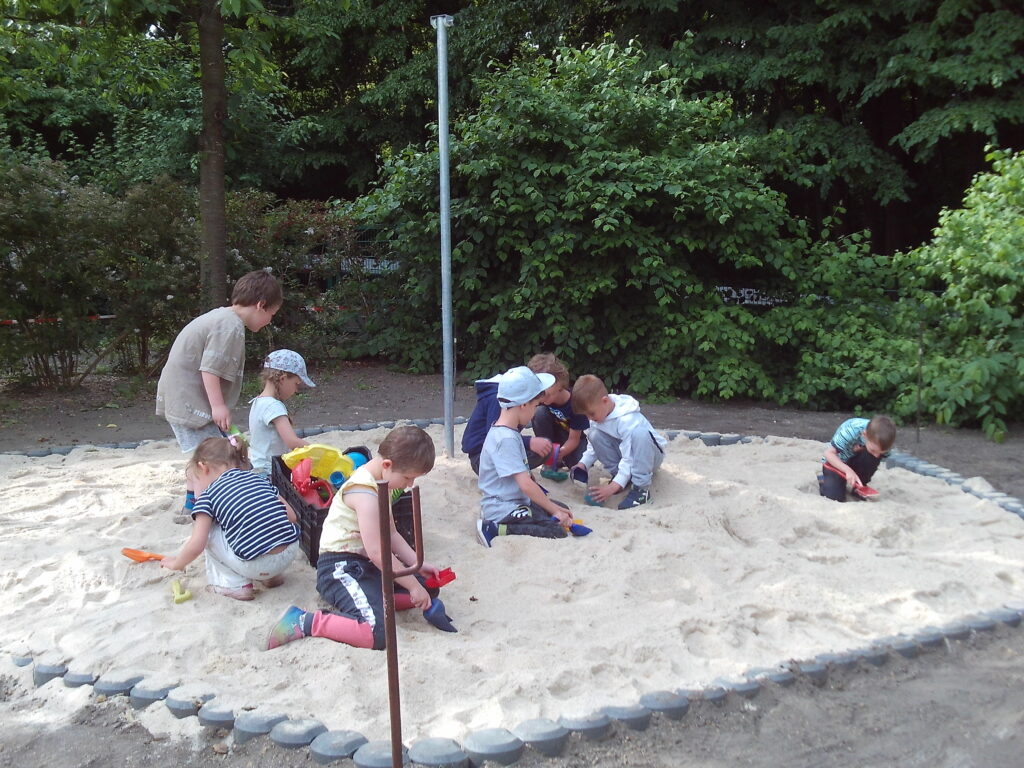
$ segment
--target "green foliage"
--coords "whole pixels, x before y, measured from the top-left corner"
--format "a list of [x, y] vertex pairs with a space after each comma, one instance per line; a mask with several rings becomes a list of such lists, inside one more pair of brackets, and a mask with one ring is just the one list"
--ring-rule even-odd
[[[82, 183], [59, 165], [45, 162], [9, 166], [0, 171], [0, 253], [5, 254], [0, 263], [0, 320], [17, 320], [16, 326], [0, 326], [0, 364], [18, 377], [46, 387], [70, 387], [88, 353], [115, 353], [123, 371], [148, 370], [182, 327], [200, 312], [197, 206], [195, 194], [169, 178], [133, 187], [121, 198]], [[350, 298], [360, 298], [366, 271], [351, 223], [322, 204], [305, 201], [279, 201], [264, 193], [242, 192], [229, 195], [230, 277], [270, 265], [284, 285], [286, 300], [274, 323], [275, 330], [250, 338], [249, 358], [260, 360], [272, 346], [294, 346], [312, 359], [350, 357], [375, 351], [365, 335], [364, 306], [350, 303], [340, 309], [338, 296], [322, 296], [323, 288], [345, 276]], [[101, 323], [88, 318], [100, 314], [115, 316]], [[41, 317], [55, 322], [28, 322]]]
[[336, 294], [324, 294], [325, 290], [343, 278], [359, 281], [363, 271], [356, 231], [351, 221], [323, 203], [291, 200], [280, 201], [266, 193], [250, 190], [229, 195], [227, 208], [229, 261], [228, 274], [237, 276], [252, 270], [270, 267], [284, 286], [285, 303], [274, 319], [273, 328], [258, 337], [249, 337], [249, 359], [260, 360], [271, 348], [283, 346], [294, 348], [312, 360], [352, 357], [350, 345], [362, 343], [358, 308], [344, 301]]
[[15, 326], [0, 327], [0, 358], [5, 368], [19, 374], [27, 369], [35, 380], [48, 387], [67, 388], [73, 383], [80, 353], [94, 345], [105, 331], [99, 322], [88, 318], [108, 311], [100, 286], [105, 283], [108, 269], [113, 265], [109, 244], [109, 221], [114, 210], [110, 200], [96, 190], [81, 186], [57, 165], [45, 163], [0, 168], [0, 319], [17, 321]]
[[[899, 257], [898, 266], [913, 277], [908, 281], [921, 307], [923, 386], [921, 392], [922, 406], [941, 424], [980, 424], [988, 436], [1001, 441], [1007, 432], [1006, 419], [1016, 417], [1024, 405], [1024, 315], [1021, 277], [1024, 273], [1024, 154], [993, 150], [988, 156], [993, 171], [978, 175], [965, 195], [962, 208], [943, 211], [931, 242]], [[917, 401], [914, 393], [905, 389], [898, 405], [902, 412], [909, 413]]]
[[[788, 139], [780, 133], [751, 136], [726, 95], [691, 95], [686, 88], [693, 72], [665, 65], [652, 72], [639, 49], [606, 44], [582, 50], [566, 49], [503, 69], [481, 82], [481, 110], [454, 125], [452, 148], [453, 299], [459, 354], [473, 376], [501, 370], [539, 350], [552, 349], [578, 371], [588, 370], [642, 394], [689, 393], [707, 397], [746, 397], [827, 405], [879, 396], [877, 386], [846, 387], [846, 377], [871, 366], [859, 344], [828, 335], [853, 320], [868, 329], [887, 315], [885, 289], [891, 282], [889, 263], [872, 256], [861, 234], [838, 243], [789, 214], [786, 196], [769, 184], [760, 166], [767, 161], [791, 180], [806, 182]], [[440, 337], [436, 153], [406, 150], [387, 167], [387, 183], [355, 205], [352, 215], [393, 230], [392, 246], [403, 262], [396, 300], [408, 311], [391, 313], [380, 335], [384, 351], [414, 370], [436, 370]], [[717, 289], [722, 285], [757, 289], [762, 296], [799, 300], [800, 311], [725, 302]], [[821, 357], [803, 354], [811, 344], [824, 346]], [[795, 381], [794, 366], [809, 374], [808, 382]]]
[[200, 300], [196, 277], [199, 273], [197, 203], [194, 193], [179, 183], [164, 178], [155, 182], [133, 186], [124, 196], [113, 200], [115, 218], [111, 221], [110, 244], [114, 257], [107, 284], [101, 289], [115, 318], [110, 325], [112, 332], [122, 337], [120, 353], [122, 366], [130, 370], [147, 370], [154, 362], [154, 346], [174, 336], [183, 324], [189, 320]]
[[[818, 202], [845, 205], [851, 212], [853, 226], [873, 226], [880, 241], [875, 246], [890, 252], [924, 240], [941, 206], [954, 206], [972, 175], [981, 168], [984, 142], [1019, 146], [1024, 113], [1024, 19], [1017, 4], [1008, 0], [964, 0], [842, 3], [831, 0], [791, 0], [753, 5], [743, 0], [679, 3], [671, 13], [640, 14], [615, 28], [619, 35], [635, 36], [651, 47], [669, 48], [675, 30], [692, 30], [704, 88], [730, 91], [740, 108], [762, 120], [766, 130], [785, 126], [821, 178], [819, 186], [795, 202], [802, 214], [816, 218]], [[908, 200], [914, 195], [914, 206], [894, 206], [891, 202]]]
[[[197, 32], [186, 5], [126, 3], [115, 9], [129, 18], [121, 26], [110, 26], [92, 2], [69, 3], [63, 12], [78, 14], [65, 20], [57, 8], [35, 7], [35, 14], [0, 28], [0, 147], [21, 155], [57, 158], [84, 180], [100, 183], [107, 191], [122, 193], [130, 186], [166, 175], [181, 180], [195, 180], [199, 166], [198, 141], [202, 118]], [[273, 183], [283, 174], [283, 159], [303, 138], [284, 105], [287, 93], [282, 74], [267, 56], [273, 32], [266, 30], [269, 15], [259, 12], [260, 3], [244, 2], [239, 10], [245, 17], [226, 29], [228, 113], [225, 150], [229, 183], [239, 186]]]

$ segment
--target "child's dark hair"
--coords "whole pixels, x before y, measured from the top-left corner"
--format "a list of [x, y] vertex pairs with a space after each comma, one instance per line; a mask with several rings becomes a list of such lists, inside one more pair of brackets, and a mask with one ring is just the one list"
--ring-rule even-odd
[[529, 361], [527, 365], [534, 373], [549, 373], [555, 377], [555, 383], [559, 385], [565, 389], [569, 389], [570, 376], [569, 371], [565, 365], [552, 353], [540, 353], [533, 356]]
[[253, 306], [263, 302], [266, 309], [273, 309], [280, 306], [283, 302], [283, 292], [280, 284], [274, 276], [265, 270], [258, 270], [245, 274], [235, 282], [232, 292], [231, 299], [232, 305]]
[[221, 466], [230, 468], [249, 469], [251, 465], [248, 459], [247, 445], [244, 441], [236, 437], [227, 438], [221, 437], [211, 437], [202, 441], [193, 453], [186, 466], [186, 471], [192, 470], [201, 463], [208, 465]]
[[579, 413], [584, 413], [597, 404], [600, 399], [608, 394], [608, 390], [602, 380], [596, 376], [589, 374], [585, 374], [577, 379], [572, 389], [571, 402], [573, 410]]
[[402, 426], [392, 430], [378, 447], [378, 453], [382, 458], [389, 459], [395, 468], [400, 470], [425, 474], [433, 468], [435, 459], [435, 449], [431, 437], [421, 428], [414, 426]]
[[868, 424], [865, 430], [865, 435], [878, 445], [884, 451], [888, 451], [895, 442], [896, 430], [895, 426], [889, 417], [882, 415], [875, 415]]

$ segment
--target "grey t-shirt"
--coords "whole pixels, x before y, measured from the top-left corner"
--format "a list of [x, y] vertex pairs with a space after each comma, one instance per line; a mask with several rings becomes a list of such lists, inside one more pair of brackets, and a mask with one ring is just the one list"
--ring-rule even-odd
[[212, 410], [202, 380], [202, 372], [209, 372], [230, 383], [223, 390], [224, 403], [230, 409], [236, 405], [240, 394], [244, 366], [245, 326], [241, 318], [229, 307], [221, 307], [210, 311], [194, 319], [180, 331], [172, 346], [158, 384], [156, 402], [156, 414], [170, 422], [193, 428], [199, 428], [212, 421]]
[[284, 403], [276, 398], [267, 396], [255, 397], [251, 402], [249, 419], [250, 445], [249, 457], [255, 471], [266, 475], [270, 475], [272, 456], [286, 454], [287, 447], [272, 422], [279, 417], [287, 417], [287, 409]]
[[493, 424], [487, 433], [480, 456], [478, 485], [482, 494], [481, 505], [481, 518], [498, 523], [517, 508], [530, 503], [530, 499], [520, 488], [514, 476], [522, 472], [529, 472], [528, 459], [520, 432], [512, 428]]

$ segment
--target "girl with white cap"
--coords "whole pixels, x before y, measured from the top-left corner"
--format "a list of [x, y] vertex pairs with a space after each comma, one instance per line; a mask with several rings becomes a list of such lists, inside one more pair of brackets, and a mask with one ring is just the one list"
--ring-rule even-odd
[[297, 435], [284, 402], [305, 387], [311, 388], [316, 386], [308, 376], [305, 361], [297, 352], [287, 349], [279, 349], [270, 353], [265, 360], [261, 378], [264, 386], [261, 394], [252, 400], [249, 419], [250, 441], [250, 458], [254, 471], [266, 475], [270, 475], [272, 457], [306, 445], [307, 441]]

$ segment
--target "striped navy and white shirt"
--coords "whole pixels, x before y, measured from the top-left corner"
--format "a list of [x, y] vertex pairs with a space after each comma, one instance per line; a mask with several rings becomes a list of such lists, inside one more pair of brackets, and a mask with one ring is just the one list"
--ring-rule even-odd
[[192, 515], [205, 514], [213, 518], [223, 529], [227, 543], [236, 556], [243, 560], [252, 560], [281, 545], [291, 544], [299, 538], [299, 527], [288, 520], [285, 505], [280, 499], [277, 491], [265, 477], [239, 469], [229, 469], [213, 482], [196, 501]]

